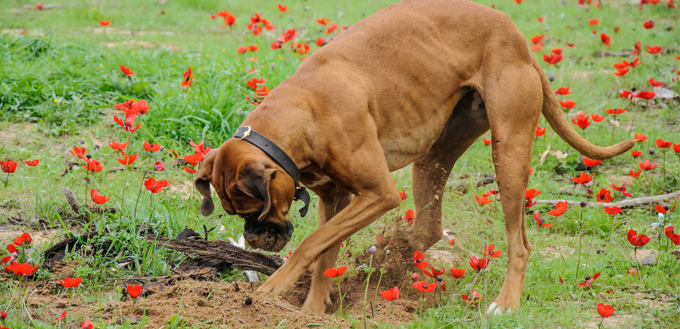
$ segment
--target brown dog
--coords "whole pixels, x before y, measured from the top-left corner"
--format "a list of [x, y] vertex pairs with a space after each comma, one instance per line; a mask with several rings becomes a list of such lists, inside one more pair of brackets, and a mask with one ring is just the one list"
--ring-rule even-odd
[[[442, 237], [441, 202], [445, 184], [455, 162], [482, 134], [491, 129], [493, 156], [507, 232], [509, 264], [504, 284], [490, 311], [501, 312], [518, 307], [531, 247], [527, 237], [524, 218], [525, 198], [533, 139], [541, 112], [557, 134], [583, 155], [595, 159], [607, 159], [625, 152], [633, 146], [633, 140], [602, 148], [590, 144], [569, 125], [540, 66], [531, 56], [524, 36], [505, 14], [472, 2], [447, 0], [407, 0], [381, 10], [353, 26], [302, 62], [297, 71], [273, 90], [243, 123], [270, 139], [290, 156], [302, 173], [302, 183], [319, 195], [319, 228], [300, 243], [290, 259], [258, 289], [278, 295], [288, 292], [311, 264], [316, 262], [311, 288], [303, 308], [321, 314], [330, 303], [330, 279], [322, 275], [325, 269], [334, 267], [340, 243], [400, 203], [400, 197], [389, 173], [413, 163], [413, 182], [416, 213], [411, 244], [425, 251]], [[215, 188], [224, 209], [245, 219], [245, 237], [252, 247], [273, 251], [281, 250], [293, 234], [289, 211], [295, 192], [295, 180], [275, 161], [260, 149], [245, 141], [233, 137], [208, 154], [195, 184], [204, 198], [201, 208], [204, 215], [211, 214], [213, 206], [209, 183]]]

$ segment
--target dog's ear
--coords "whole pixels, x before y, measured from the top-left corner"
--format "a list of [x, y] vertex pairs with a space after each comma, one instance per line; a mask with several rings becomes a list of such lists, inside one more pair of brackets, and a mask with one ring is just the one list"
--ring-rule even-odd
[[271, 209], [271, 198], [269, 190], [271, 180], [273, 180], [276, 176], [276, 169], [270, 168], [264, 170], [261, 175], [251, 175], [251, 179], [258, 191], [262, 196], [264, 200], [264, 206], [263, 210], [258, 219], [258, 221], [262, 221], [266, 218], [269, 213]]
[[218, 151], [213, 149], [206, 155], [202, 166], [195, 181], [195, 185], [200, 194], [203, 196], [200, 209], [203, 216], [209, 216], [214, 210], [214, 204], [212, 200], [212, 195], [210, 187], [212, 180], [213, 164], [216, 152]]

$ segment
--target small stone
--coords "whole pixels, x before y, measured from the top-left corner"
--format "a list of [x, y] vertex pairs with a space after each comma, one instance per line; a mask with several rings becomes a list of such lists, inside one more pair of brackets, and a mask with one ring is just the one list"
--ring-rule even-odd
[[654, 250], [637, 250], [637, 256], [634, 252], [630, 253], [629, 257], [633, 259], [637, 260], [637, 262], [644, 266], [651, 266], [655, 264], [656, 260], [656, 255], [658, 255], [658, 251]]

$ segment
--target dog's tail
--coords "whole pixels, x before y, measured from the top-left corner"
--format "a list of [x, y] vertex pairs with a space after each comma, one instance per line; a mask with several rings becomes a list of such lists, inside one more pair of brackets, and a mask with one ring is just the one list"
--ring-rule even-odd
[[535, 59], [532, 59], [533, 65], [538, 72], [541, 79], [543, 91], [543, 105], [542, 112], [550, 125], [560, 137], [580, 153], [589, 158], [597, 160], [605, 160], [624, 153], [633, 147], [635, 143], [634, 139], [621, 142], [612, 146], [604, 147], [595, 146], [589, 142], [582, 136], [572, 128], [563, 114], [561, 108], [549, 82], [538, 63]]

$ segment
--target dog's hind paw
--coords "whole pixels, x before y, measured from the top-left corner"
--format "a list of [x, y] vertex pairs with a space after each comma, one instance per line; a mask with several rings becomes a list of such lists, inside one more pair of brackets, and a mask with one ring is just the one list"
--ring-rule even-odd
[[512, 310], [503, 308], [500, 306], [495, 302], [491, 303], [493, 304], [490, 304], [487, 310], [487, 313], [490, 315], [501, 315], [507, 311], [508, 313]]

